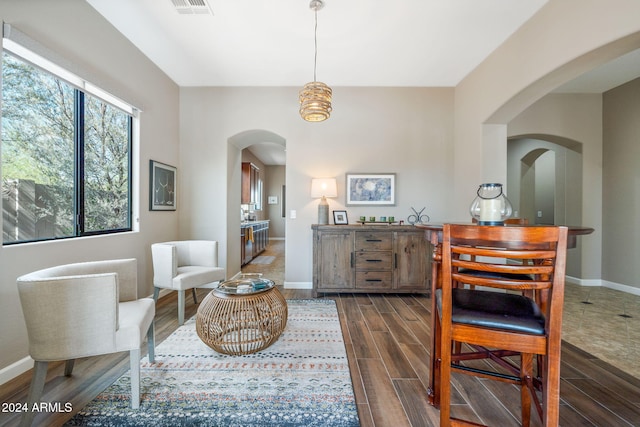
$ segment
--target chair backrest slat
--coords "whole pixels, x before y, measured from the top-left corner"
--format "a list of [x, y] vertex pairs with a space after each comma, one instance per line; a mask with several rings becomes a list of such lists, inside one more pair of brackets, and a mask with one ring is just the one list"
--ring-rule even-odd
[[[518, 291], [525, 290], [542, 291], [560, 285], [553, 293], [543, 292], [536, 299], [544, 312], [550, 309], [549, 298], [552, 294], [561, 297], [554, 304], [562, 304], [566, 254], [567, 227], [553, 226], [489, 226], [445, 224], [443, 250], [444, 269], [451, 268], [451, 277], [456, 286], [469, 285]], [[444, 256], [446, 251], [450, 251], [450, 256]]]

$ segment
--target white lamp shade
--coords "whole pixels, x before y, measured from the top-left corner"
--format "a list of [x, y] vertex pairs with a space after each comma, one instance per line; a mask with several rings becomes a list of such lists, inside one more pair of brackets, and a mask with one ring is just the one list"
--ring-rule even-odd
[[311, 193], [311, 197], [315, 198], [328, 197], [332, 198], [337, 196], [337, 184], [335, 178], [312, 178]]

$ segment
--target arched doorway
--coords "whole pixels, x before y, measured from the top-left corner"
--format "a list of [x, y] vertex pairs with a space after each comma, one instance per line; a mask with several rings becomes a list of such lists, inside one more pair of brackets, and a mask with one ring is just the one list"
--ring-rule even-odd
[[[509, 138], [507, 144], [507, 179], [508, 197], [519, 217], [528, 219], [529, 223], [544, 224], [574, 225], [583, 223], [583, 163], [582, 144], [576, 141], [552, 135], [534, 134], [536, 135], [520, 135]], [[568, 274], [574, 277], [581, 277], [582, 263], [582, 247], [580, 246], [567, 255], [571, 259], [567, 264]]]
[[[270, 220], [269, 237], [285, 241], [285, 220], [282, 207], [286, 199], [285, 189], [286, 175], [286, 139], [271, 131], [260, 129], [254, 129], [240, 132], [228, 138], [228, 163], [229, 167], [227, 185], [227, 212], [228, 216], [227, 231], [228, 236], [238, 236], [241, 228], [241, 174], [243, 158], [253, 160], [260, 165], [261, 195], [262, 202], [256, 215], [261, 220]], [[229, 238], [227, 246], [230, 269], [230, 275], [241, 272], [241, 238]]]
[[542, 224], [580, 224], [582, 220], [582, 188], [583, 184], [582, 163], [582, 143], [550, 135], [523, 136], [509, 138], [507, 145], [507, 179], [510, 201], [520, 217], [529, 219], [529, 223]]

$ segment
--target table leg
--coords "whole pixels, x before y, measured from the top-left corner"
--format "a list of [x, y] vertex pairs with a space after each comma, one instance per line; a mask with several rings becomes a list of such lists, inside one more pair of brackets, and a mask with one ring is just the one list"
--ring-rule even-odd
[[436, 289], [441, 288], [441, 245], [438, 238], [438, 233], [430, 232], [430, 242], [433, 248], [431, 286], [431, 338], [430, 361], [430, 369], [429, 386], [427, 390], [429, 403], [435, 407], [439, 407], [440, 401], [439, 397], [440, 379], [440, 358], [439, 354], [440, 322], [437, 314], [436, 293]]

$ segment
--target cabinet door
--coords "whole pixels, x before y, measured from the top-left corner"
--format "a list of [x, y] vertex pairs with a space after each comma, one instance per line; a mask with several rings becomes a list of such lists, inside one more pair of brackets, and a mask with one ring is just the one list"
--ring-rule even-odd
[[252, 172], [251, 163], [243, 162], [241, 170], [241, 204], [247, 204], [251, 203], [252, 193], [251, 182]]
[[426, 240], [422, 232], [395, 232], [395, 251], [394, 255], [395, 259], [394, 280], [396, 289], [400, 290], [405, 289], [410, 289], [423, 290], [428, 288], [428, 281], [427, 270], [429, 261]]
[[254, 204], [257, 210], [262, 210], [262, 185], [260, 177], [260, 170], [253, 164], [249, 162], [243, 162], [241, 166], [241, 204]]
[[314, 271], [314, 282], [318, 289], [336, 289], [353, 288], [353, 240], [352, 233], [348, 232], [318, 232], [314, 255], [316, 259], [316, 263]]

